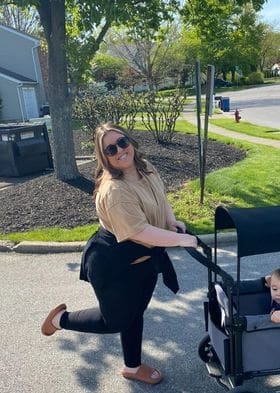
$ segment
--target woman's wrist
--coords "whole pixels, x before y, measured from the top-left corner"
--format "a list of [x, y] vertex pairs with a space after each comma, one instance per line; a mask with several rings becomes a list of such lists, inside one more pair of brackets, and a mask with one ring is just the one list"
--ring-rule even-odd
[[197, 248], [197, 238], [195, 236], [186, 234], [180, 234], [181, 238], [179, 244], [180, 247], [192, 247]]

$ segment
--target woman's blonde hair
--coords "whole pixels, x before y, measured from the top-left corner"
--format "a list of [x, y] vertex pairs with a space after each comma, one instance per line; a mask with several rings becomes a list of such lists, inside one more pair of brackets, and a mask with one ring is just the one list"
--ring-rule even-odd
[[136, 168], [140, 174], [145, 173], [150, 174], [152, 172], [147, 169], [147, 164], [143, 157], [143, 155], [138, 149], [138, 144], [136, 140], [124, 130], [121, 126], [113, 124], [109, 122], [99, 126], [96, 130], [95, 135], [95, 152], [97, 161], [97, 165], [95, 173], [95, 184], [94, 197], [98, 190], [102, 181], [105, 176], [109, 174], [111, 178], [118, 179], [123, 179], [123, 174], [122, 170], [114, 168], [111, 166], [103, 150], [103, 139], [105, 135], [112, 131], [116, 132], [127, 137], [134, 149], [134, 159]]

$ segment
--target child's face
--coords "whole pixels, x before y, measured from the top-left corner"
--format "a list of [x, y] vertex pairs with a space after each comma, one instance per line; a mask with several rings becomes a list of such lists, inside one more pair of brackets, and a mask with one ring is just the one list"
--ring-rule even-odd
[[276, 302], [280, 304], [280, 279], [272, 275], [271, 279], [271, 283], [270, 287], [271, 291], [271, 295], [272, 299], [276, 301]]

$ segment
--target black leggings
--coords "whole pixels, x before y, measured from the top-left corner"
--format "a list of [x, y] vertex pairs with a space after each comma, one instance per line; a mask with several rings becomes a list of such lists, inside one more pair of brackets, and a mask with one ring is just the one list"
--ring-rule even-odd
[[82, 332], [103, 334], [120, 332], [121, 341], [124, 358], [124, 362], [127, 367], [138, 367], [141, 363], [142, 336], [143, 330], [143, 314], [151, 299], [157, 280], [157, 273], [151, 259], [144, 262], [129, 266], [124, 274], [116, 278], [107, 285], [103, 283], [95, 283], [94, 273], [90, 281], [93, 287], [99, 303], [99, 308], [94, 308], [82, 310], [74, 312], [65, 312], [61, 319], [60, 324], [63, 329]]

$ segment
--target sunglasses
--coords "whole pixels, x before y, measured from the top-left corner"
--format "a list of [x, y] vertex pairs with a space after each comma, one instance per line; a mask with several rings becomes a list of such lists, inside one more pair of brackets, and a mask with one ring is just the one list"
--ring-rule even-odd
[[113, 156], [117, 154], [118, 150], [117, 146], [123, 149], [127, 148], [130, 144], [130, 141], [128, 137], [127, 136], [123, 136], [118, 139], [115, 144], [109, 144], [104, 150], [104, 154], [107, 156]]

